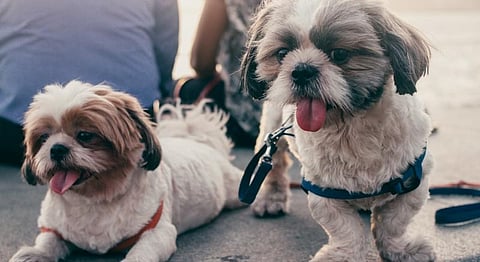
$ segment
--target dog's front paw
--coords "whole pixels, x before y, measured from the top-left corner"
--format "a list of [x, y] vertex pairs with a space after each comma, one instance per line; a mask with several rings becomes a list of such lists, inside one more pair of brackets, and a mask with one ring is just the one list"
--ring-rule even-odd
[[284, 190], [266, 190], [260, 194], [252, 205], [251, 208], [254, 214], [259, 217], [279, 216], [283, 215], [287, 213], [289, 208], [289, 192]]
[[384, 261], [391, 261], [414, 262], [428, 262], [435, 261], [436, 257], [435, 253], [432, 246], [425, 240], [418, 239], [411, 242], [406, 245], [403, 250], [393, 250], [395, 251], [387, 250], [380, 250], [380, 255]]
[[23, 247], [8, 261], [11, 262], [53, 262], [58, 260], [44, 253], [44, 252], [33, 247]]

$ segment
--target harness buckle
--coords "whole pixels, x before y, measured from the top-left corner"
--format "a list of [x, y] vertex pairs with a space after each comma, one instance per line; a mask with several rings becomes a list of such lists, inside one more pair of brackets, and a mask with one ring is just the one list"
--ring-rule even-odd
[[286, 135], [292, 135], [290, 134], [285, 133], [288, 129], [292, 128], [293, 125], [291, 124], [288, 125], [284, 125], [282, 126], [278, 129], [271, 133], [268, 133], [265, 138], [265, 143], [269, 146], [273, 145], [277, 143], [281, 136]]
[[281, 137], [281, 136], [286, 135], [290, 135], [292, 134], [284, 133], [294, 125], [290, 124], [290, 125], [282, 126], [278, 129], [271, 133], [267, 134], [264, 140], [265, 144], [267, 147], [266, 151], [262, 158], [262, 162], [266, 162], [271, 163], [273, 155], [275, 154], [277, 150], [277, 146], [276, 145]]
[[402, 194], [407, 193], [417, 188], [420, 183], [420, 179], [418, 177], [418, 172], [415, 167], [416, 166], [409, 165], [409, 167], [406, 172], [406, 174], [403, 178], [399, 177], [389, 182], [384, 186], [386, 190], [394, 195], [398, 195]]
[[405, 187], [401, 178], [397, 178], [393, 180], [392, 180], [390, 185], [390, 190], [391, 194], [395, 195], [400, 194], [401, 194], [405, 191]]

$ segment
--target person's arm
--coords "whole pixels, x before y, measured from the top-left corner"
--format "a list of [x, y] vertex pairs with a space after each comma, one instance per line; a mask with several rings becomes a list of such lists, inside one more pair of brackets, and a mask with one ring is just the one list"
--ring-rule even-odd
[[221, 38], [228, 24], [228, 19], [226, 11], [226, 6], [224, 0], [206, 0], [200, 19], [191, 52], [190, 64], [195, 71], [198, 77], [203, 78], [212, 76], [215, 72], [215, 68], [217, 63], [216, 60]]

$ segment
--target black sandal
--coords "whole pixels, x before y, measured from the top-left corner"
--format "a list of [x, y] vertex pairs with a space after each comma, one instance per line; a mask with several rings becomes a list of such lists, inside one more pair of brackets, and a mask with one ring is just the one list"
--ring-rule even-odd
[[201, 100], [206, 98], [211, 99], [214, 104], [218, 107], [224, 110], [226, 109], [225, 104], [225, 84], [220, 75], [221, 74], [216, 73], [213, 77], [207, 78], [184, 77], [179, 79], [176, 83], [173, 92], [173, 98], [175, 99], [180, 98], [181, 104], [198, 104]]
[[[175, 100], [179, 98], [181, 104], [198, 104], [203, 99], [211, 99], [212, 103], [206, 105], [213, 105], [226, 112], [229, 113], [229, 111], [226, 107], [225, 102], [225, 84], [218, 72], [214, 76], [207, 78], [184, 77], [177, 80], [174, 88], [172, 97]], [[253, 148], [255, 144], [256, 138], [245, 132], [234, 117], [230, 116], [226, 125], [227, 127], [227, 136], [231, 138], [235, 145], [235, 147], [248, 148]]]

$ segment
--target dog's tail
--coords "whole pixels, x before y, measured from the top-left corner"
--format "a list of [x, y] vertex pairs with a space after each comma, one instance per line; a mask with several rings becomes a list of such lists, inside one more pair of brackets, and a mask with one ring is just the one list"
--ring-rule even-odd
[[210, 102], [207, 98], [194, 105], [182, 105], [178, 99], [175, 105], [171, 104], [165, 104], [159, 107], [153, 107], [158, 109], [155, 113], [157, 124], [156, 130], [159, 137], [181, 137], [191, 139], [206, 144], [227, 155], [230, 155], [233, 145], [232, 141], [226, 136], [226, 124], [229, 118], [227, 113], [216, 107], [211, 107], [207, 105]]

